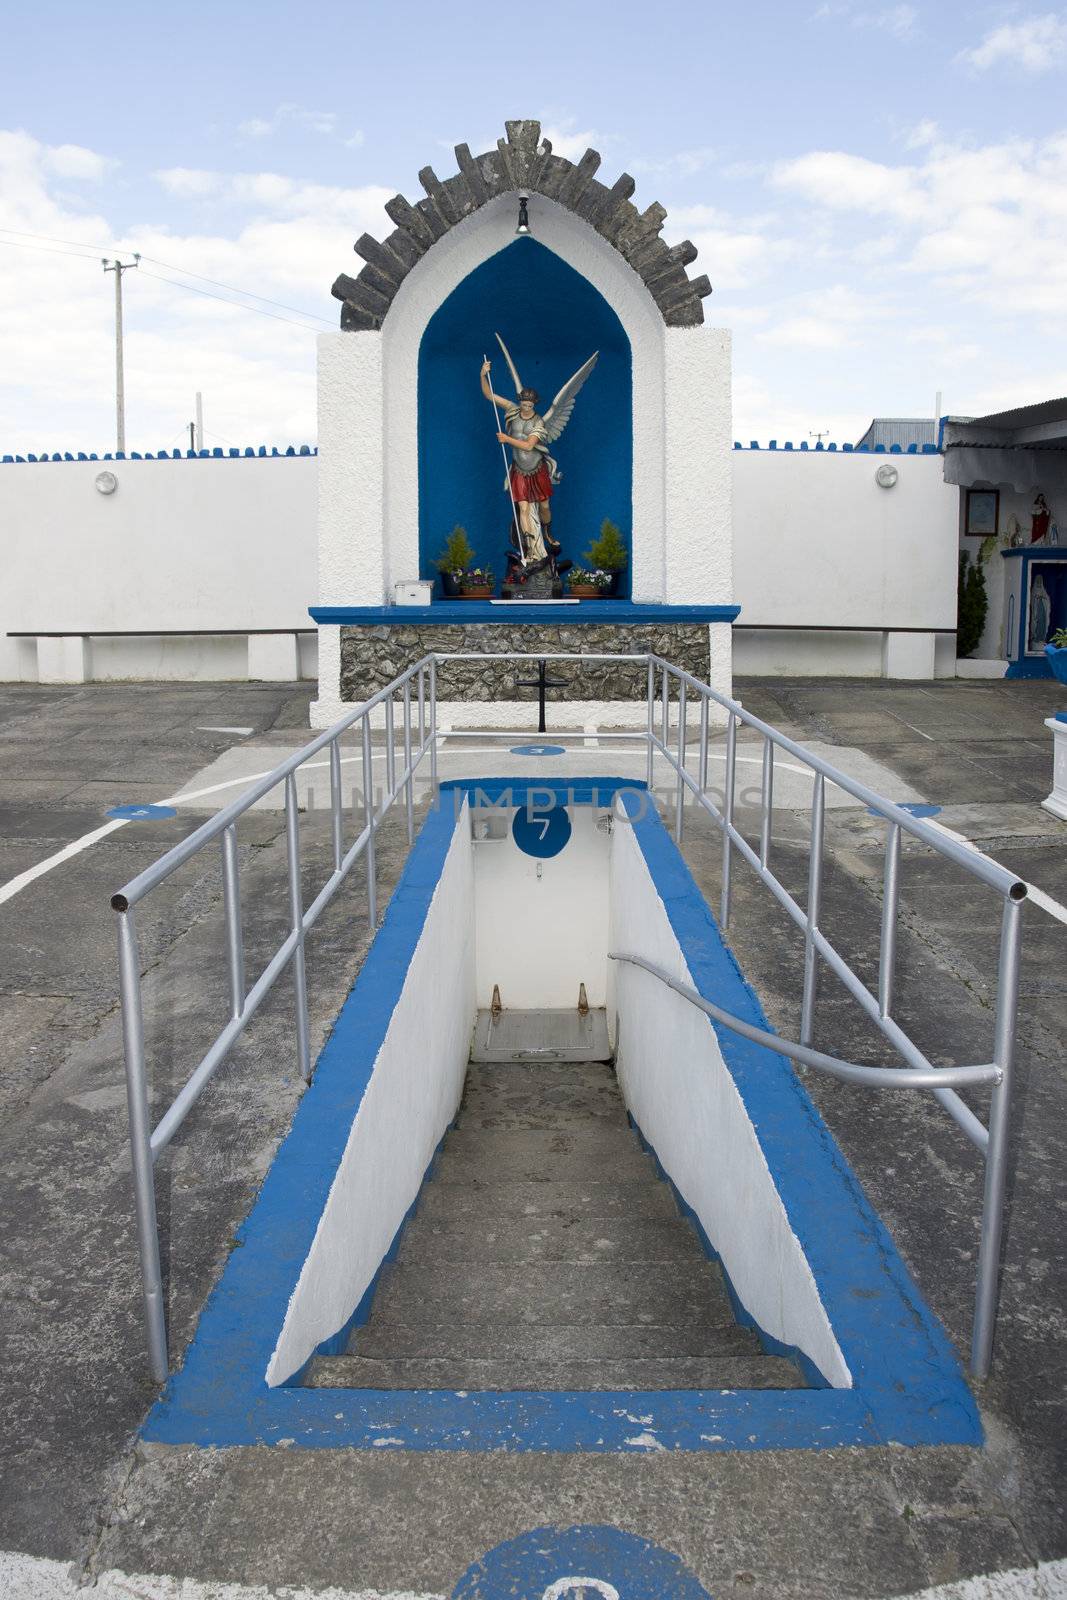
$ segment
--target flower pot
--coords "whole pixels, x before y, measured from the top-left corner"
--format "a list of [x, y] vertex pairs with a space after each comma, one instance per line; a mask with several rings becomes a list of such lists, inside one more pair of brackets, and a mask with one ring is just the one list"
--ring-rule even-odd
[[593, 585], [572, 584], [569, 588], [570, 597], [582, 599], [600, 599], [607, 592]]
[[466, 599], [484, 600], [492, 597], [493, 591], [489, 585], [473, 587], [467, 587], [460, 590], [459, 598]]
[[1048, 644], [1043, 648], [1053, 675], [1060, 683], [1067, 685], [1067, 647], [1058, 647]]
[[612, 571], [612, 579], [610, 587], [607, 592], [608, 596], [615, 598], [619, 596], [621, 592], [625, 575], [623, 570]]
[[441, 570], [440, 575], [442, 594], [445, 598], [457, 598], [461, 594], [459, 584], [453, 573]]

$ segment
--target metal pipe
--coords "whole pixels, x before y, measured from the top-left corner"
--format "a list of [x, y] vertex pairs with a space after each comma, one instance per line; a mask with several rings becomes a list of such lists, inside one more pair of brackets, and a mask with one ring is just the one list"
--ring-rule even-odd
[[[389, 685], [372, 696], [271, 771], [255, 781], [235, 800], [195, 830], [111, 897], [112, 908], [119, 912], [129, 909], [235, 821], [312, 756], [316, 754], [392, 693], [417, 671], [419, 663], [415, 663]], [[432, 657], [426, 656], [423, 661], [432, 663]]]
[[667, 664], [663, 662], [662, 679], [661, 739], [665, 750], [669, 740], [669, 670]]
[[385, 702], [386, 777], [386, 787], [389, 797], [393, 797], [396, 791], [395, 770], [394, 721], [394, 701], [391, 695]]
[[736, 756], [736, 734], [737, 720], [732, 711], [729, 716], [727, 731], [723, 824], [723, 851], [721, 893], [721, 920], [724, 930], [729, 924], [731, 909], [732, 887], [731, 882], [732, 860], [731, 850], [733, 827]]
[[707, 789], [708, 777], [708, 725], [709, 717], [707, 696], [701, 693], [700, 700], [700, 720], [699, 743], [698, 777], [701, 793]]
[[236, 827], [232, 824], [221, 835], [222, 871], [227, 948], [231, 1017], [239, 1017], [244, 1007], [246, 985]]
[[418, 720], [419, 732], [418, 743], [421, 755], [426, 743], [426, 728], [425, 717], [426, 695], [425, 672], [421, 665], [418, 674]]
[[899, 826], [891, 822], [887, 830], [884, 866], [879, 969], [879, 1005], [882, 1016], [888, 1016], [892, 1010], [896, 957], [901, 835]]
[[813, 787], [807, 906], [807, 915], [800, 1041], [803, 1046], [810, 1046], [813, 1039], [818, 980], [818, 960], [814, 940], [821, 908], [822, 868], [824, 833], [824, 779], [822, 774], [815, 774]]
[[654, 731], [655, 696], [655, 668], [650, 657], [647, 666], [647, 760], [646, 781], [647, 789], [651, 794], [654, 775], [654, 749], [653, 745]]
[[405, 781], [404, 786], [407, 835], [409, 848], [413, 845], [414, 838], [412, 756], [410, 682], [404, 684], [403, 704], [404, 718], [403, 741], [405, 768]]
[[990, 1105], [989, 1130], [970, 1371], [979, 1379], [987, 1376], [990, 1369], [997, 1309], [1008, 1162], [1011, 1104], [1020, 967], [1021, 903], [1007, 899], [1003, 910], [998, 981], [994, 1060], [1002, 1076], [994, 1088]]
[[[368, 917], [372, 932], [377, 926], [377, 888], [375, 836], [376, 822], [373, 783], [373, 764], [369, 715], [362, 720], [362, 734], [364, 822], [369, 835], [366, 852], [367, 871]], [[433, 679], [433, 670], [431, 666], [431, 688]], [[433, 746], [431, 746], [431, 761], [433, 761]], [[431, 718], [433, 718], [433, 707], [431, 703]]]
[[[741, 704], [719, 693], [680, 668], [672, 665], [673, 674], [699, 692], [703, 692], [746, 725], [773, 741], [776, 747], [794, 756], [816, 772], [821, 772], [837, 786], [889, 821], [897, 822], [903, 831], [919, 839], [927, 846], [956, 863], [1003, 894], [1020, 900], [1026, 898], [1027, 886], [1024, 882], [971, 846], [913, 816], [862, 783], [850, 777], [744, 709]], [[658, 666], [664, 658], [652, 656]]]
[[437, 709], [436, 658], [431, 658], [430, 665], [430, 761], [431, 783], [431, 801], [435, 804], [438, 792], [437, 757]]
[[296, 1026], [298, 1067], [305, 1082], [310, 1082], [311, 1074], [310, 1046], [299, 843], [299, 825], [295, 774], [289, 773], [285, 782], [286, 841], [291, 928], [298, 937], [293, 954], [293, 968], [296, 1008]]
[[335, 738], [330, 745], [330, 773], [333, 859], [335, 872], [340, 870], [343, 853], [343, 804], [339, 739]]
[[760, 861], [762, 867], [766, 869], [768, 861], [771, 837], [772, 817], [774, 745], [770, 739], [764, 739], [764, 746], [761, 785], [761, 802]]
[[684, 777], [686, 770], [686, 687], [684, 683], [680, 686], [678, 708], [679, 721], [678, 730], [677, 763], [678, 777], [676, 801], [675, 836], [677, 843], [681, 844], [683, 833], [684, 803], [686, 788]]
[[143, 1299], [150, 1369], [154, 1382], [165, 1383], [169, 1370], [167, 1335], [154, 1190], [154, 1168], [150, 1137], [150, 1118], [145, 1070], [140, 961], [133, 912], [121, 914], [118, 927], [119, 969], [130, 1144]]
[[909, 1068], [885, 1068], [844, 1061], [785, 1039], [735, 1016], [709, 1001], [696, 990], [674, 978], [666, 969], [631, 953], [611, 951], [608, 958], [643, 968], [710, 1017], [748, 1040], [765, 1046], [775, 1052], [841, 1080], [866, 1086], [899, 1089], [934, 1089], [945, 1084], [968, 1086], [998, 1082], [1001, 1074], [995, 1063], [949, 1068], [929, 1067], [922, 1071]]

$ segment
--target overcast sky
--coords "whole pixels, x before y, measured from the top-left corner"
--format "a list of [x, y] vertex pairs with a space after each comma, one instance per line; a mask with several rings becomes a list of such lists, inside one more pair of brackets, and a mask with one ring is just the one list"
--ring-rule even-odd
[[359, 271], [353, 239], [391, 230], [381, 206], [396, 191], [419, 198], [418, 168], [454, 172], [453, 144], [490, 149], [508, 117], [539, 117], [558, 152], [576, 158], [593, 144], [608, 184], [624, 169], [635, 176], [640, 206], [659, 199], [669, 210], [668, 239], [693, 238], [715, 290], [705, 315], [734, 332], [735, 438], [856, 440], [873, 415], [930, 415], [939, 388], [947, 411], [971, 414], [1067, 393], [1067, 12], [1007, 4], [699, 3], [483, 5], [227, 3], [160, 10], [115, 0], [106, 9], [42, 0], [6, 12], [0, 73], [0, 453], [114, 448], [113, 277], [103, 275], [99, 255], [140, 250], [144, 263], [125, 277], [127, 448], [150, 450], [186, 443], [195, 390], [203, 390], [208, 445], [315, 442], [314, 331], [338, 326], [330, 285], [339, 271]]

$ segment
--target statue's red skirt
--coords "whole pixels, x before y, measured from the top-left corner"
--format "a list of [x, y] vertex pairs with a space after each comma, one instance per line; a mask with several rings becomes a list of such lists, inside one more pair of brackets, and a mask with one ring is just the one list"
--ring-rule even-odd
[[516, 502], [540, 502], [550, 499], [553, 493], [550, 469], [543, 461], [533, 473], [523, 473], [513, 462], [510, 467], [510, 476], [512, 496]]

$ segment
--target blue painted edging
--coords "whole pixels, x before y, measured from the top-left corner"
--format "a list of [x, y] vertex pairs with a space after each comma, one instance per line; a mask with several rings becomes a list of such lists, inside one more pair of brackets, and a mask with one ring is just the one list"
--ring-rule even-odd
[[629, 623], [657, 626], [662, 623], [734, 622], [742, 609], [739, 605], [669, 605], [613, 600], [592, 600], [564, 606], [527, 601], [496, 605], [488, 601], [438, 601], [423, 606], [317, 606], [309, 608], [309, 614], [318, 625], [370, 626], [486, 622], [512, 627], [518, 622], [549, 622], [568, 627], [578, 624]]
[[[811, 1269], [834, 1334], [853, 1379], [852, 1394], [862, 1401], [877, 1439], [899, 1444], [981, 1444], [983, 1435], [976, 1407], [946, 1333], [925, 1303], [889, 1235], [799, 1078], [780, 1057], [709, 1020], [757, 1135], [791, 1225]], [[771, 1030], [758, 998], [741, 971], [673, 840], [658, 819], [646, 814], [635, 821], [635, 833], [696, 988], [741, 1019]], [[632, 816], [639, 810], [635, 797], [621, 797]]]
[[667, 1450], [814, 1448], [883, 1443], [980, 1443], [977, 1413], [944, 1334], [919, 1297], [890, 1240], [801, 1085], [772, 1053], [725, 1034], [721, 1046], [756, 1126], [791, 1221], [803, 1245], [856, 1385], [852, 1390], [490, 1393], [303, 1389], [289, 1384], [269, 1389], [263, 1377], [426, 918], [465, 796], [536, 804], [547, 789], [569, 804], [607, 803], [619, 792], [698, 986], [715, 985], [729, 1008], [767, 1025], [678, 852], [635, 781], [596, 776], [568, 783], [507, 778], [456, 781], [441, 788], [454, 799], [427, 817], [380, 928], [270, 1171], [217, 1287], [209, 1297], [181, 1371], [173, 1376], [146, 1420], [142, 1436], [154, 1442], [218, 1447], [282, 1443], [296, 1447], [652, 1453]]

